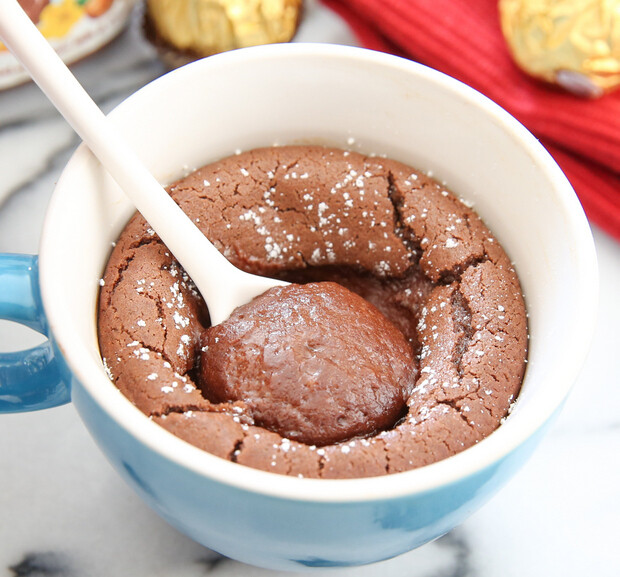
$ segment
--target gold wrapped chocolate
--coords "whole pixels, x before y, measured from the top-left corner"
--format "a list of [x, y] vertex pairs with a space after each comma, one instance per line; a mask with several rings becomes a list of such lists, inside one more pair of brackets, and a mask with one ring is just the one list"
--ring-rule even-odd
[[185, 56], [185, 61], [232, 49], [256, 45], [290, 41], [294, 35], [299, 22], [303, 0], [146, 0], [147, 35], [157, 44]]
[[525, 71], [533, 76], [558, 85], [579, 96], [598, 97], [620, 85], [620, 0], [499, 0], [499, 8], [502, 30], [517, 64]]

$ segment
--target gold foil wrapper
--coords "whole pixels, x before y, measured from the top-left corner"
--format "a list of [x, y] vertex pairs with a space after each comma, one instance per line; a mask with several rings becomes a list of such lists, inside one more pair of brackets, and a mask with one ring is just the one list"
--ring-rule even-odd
[[147, 35], [160, 46], [165, 45], [169, 50], [185, 55], [188, 60], [238, 48], [271, 43], [287, 42], [292, 39], [297, 29], [301, 14], [303, 0], [146, 0]]
[[620, 0], [499, 0], [499, 9], [502, 30], [516, 62], [524, 71], [537, 78], [553, 83], [581, 96], [597, 97], [620, 86]]

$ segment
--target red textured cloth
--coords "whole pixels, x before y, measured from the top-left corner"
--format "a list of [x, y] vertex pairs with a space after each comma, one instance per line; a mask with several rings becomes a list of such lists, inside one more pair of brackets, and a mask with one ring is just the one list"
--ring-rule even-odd
[[366, 47], [403, 56], [418, 61], [460, 80], [486, 95], [512, 114], [535, 135], [553, 156], [571, 182], [589, 219], [620, 241], [620, 90], [595, 100], [585, 100], [535, 80], [518, 69], [511, 57], [500, 28], [497, 0], [476, 0], [469, 2], [461, 0], [323, 0], [324, 4], [332, 9], [346, 20], [362, 44]]

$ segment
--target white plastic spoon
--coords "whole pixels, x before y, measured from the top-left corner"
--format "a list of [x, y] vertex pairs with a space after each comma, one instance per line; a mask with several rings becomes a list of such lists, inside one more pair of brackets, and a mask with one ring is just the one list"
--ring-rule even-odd
[[143, 164], [118, 131], [94, 102], [15, 0], [0, 0], [0, 38], [25, 68], [54, 105], [78, 134], [126, 194], [191, 277], [207, 304], [212, 324], [218, 324], [227, 318], [234, 309], [274, 286], [281, 286], [287, 283], [246, 273], [233, 266], [211, 243], [171, 198]]

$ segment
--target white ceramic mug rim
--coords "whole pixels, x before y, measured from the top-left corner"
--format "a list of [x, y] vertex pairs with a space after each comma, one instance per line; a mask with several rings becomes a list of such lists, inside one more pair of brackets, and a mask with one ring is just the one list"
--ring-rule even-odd
[[[126, 399], [110, 381], [84, 345], [61, 318], [56, 318], [53, 293], [48, 290], [48, 279], [54, 276], [54, 265], [46, 250], [48, 231], [52, 228], [46, 222], [42, 235], [40, 257], [42, 296], [51, 330], [73, 373], [87, 391], [112, 419], [143, 444], [177, 464], [205, 477], [243, 490], [278, 498], [312, 502], [357, 502], [389, 499], [426, 492], [455, 482], [481, 471], [499, 461], [537, 432], [561, 405], [573, 384], [584, 361], [593, 335], [595, 314], [590, 310], [574, 311], [575, 338], [571, 342], [572, 350], [566, 350], [566, 361], [554, 375], [558, 384], [553, 387], [554, 395], [548, 395], [525, 413], [510, 419], [491, 435], [476, 445], [450, 458], [410, 471], [379, 477], [331, 480], [321, 479], [301, 479], [258, 470], [224, 460], [190, 445], [152, 422]], [[575, 261], [579, 263], [580, 273], [574, 280], [577, 292], [585, 302], [596, 303], [598, 290], [596, 260], [591, 233], [578, 200], [563, 173], [530, 132], [499, 106], [464, 84], [420, 64], [390, 55], [358, 48], [325, 44], [300, 44], [271, 45], [233, 51], [211, 57], [234, 65], [235, 59], [294, 58], [306, 55], [334, 58], [360, 59], [421, 76], [454, 92], [473, 106], [482, 108], [524, 148], [553, 185], [572, 228], [571, 236], [574, 240]], [[154, 81], [158, 83], [176, 83], [189, 71], [182, 67]], [[117, 107], [129, 106], [148, 89], [148, 85]], [[48, 215], [63, 209], [59, 206], [58, 195], [53, 195]], [[82, 144], [67, 166], [89, 153]], [[203, 66], [208, 74], [209, 58], [192, 66]]]

